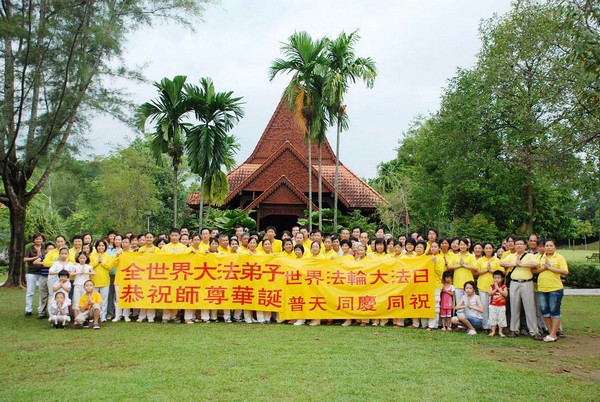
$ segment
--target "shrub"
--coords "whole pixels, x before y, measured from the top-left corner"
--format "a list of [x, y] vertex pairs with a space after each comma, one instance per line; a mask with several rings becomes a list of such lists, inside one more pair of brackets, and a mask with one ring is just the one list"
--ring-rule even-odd
[[600, 287], [600, 264], [587, 262], [583, 263], [579, 262], [580, 263], [569, 263], [569, 274], [564, 281], [566, 285], [581, 287], [594, 288]]

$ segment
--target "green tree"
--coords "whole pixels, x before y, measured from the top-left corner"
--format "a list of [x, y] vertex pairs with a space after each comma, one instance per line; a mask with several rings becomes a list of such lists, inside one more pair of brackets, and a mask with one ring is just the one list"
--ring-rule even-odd
[[185, 134], [189, 124], [184, 121], [187, 114], [190, 110], [190, 105], [183, 91], [186, 80], [186, 76], [177, 76], [172, 80], [166, 78], [153, 84], [158, 90], [159, 98], [143, 104], [138, 108], [136, 117], [138, 126], [143, 131], [147, 122], [154, 125], [151, 135], [151, 148], [157, 163], [162, 163], [162, 154], [166, 154], [171, 158], [174, 175], [173, 187], [174, 191], [173, 204], [173, 226], [177, 228], [177, 199], [178, 173], [184, 151]]
[[106, 76], [139, 77], [137, 73], [130, 71], [119, 63], [126, 34], [160, 18], [189, 23], [189, 18], [201, 15], [202, 2], [187, 0], [95, 2], [60, 2], [43, 0], [39, 1], [3, 1], [0, 17], [0, 51], [3, 67], [3, 88], [0, 106], [0, 171], [3, 186], [0, 190], [0, 201], [9, 207], [11, 228], [10, 267], [6, 286], [19, 286], [24, 280], [23, 264], [24, 240], [27, 206], [40, 191], [68, 143], [71, 135], [83, 131], [91, 110], [107, 112], [124, 119], [126, 103], [122, 92], [106, 87]]
[[284, 90], [284, 96], [295, 117], [296, 122], [303, 132], [308, 143], [308, 200], [309, 230], [312, 230], [312, 142], [315, 137], [323, 135], [323, 128], [326, 124], [327, 112], [323, 96], [323, 67], [325, 63], [324, 55], [327, 42], [326, 38], [313, 39], [307, 32], [295, 32], [288, 38], [288, 42], [282, 44], [281, 48], [284, 58], [276, 58], [270, 66], [269, 79], [273, 80], [277, 74], [293, 74], [293, 78]]
[[194, 85], [186, 85], [185, 90], [189, 105], [199, 123], [189, 129], [185, 144], [191, 172], [200, 176], [199, 227], [202, 227], [204, 198], [207, 198], [211, 204], [221, 205], [228, 192], [228, 185], [226, 175], [221, 169], [231, 170], [235, 166], [234, 154], [240, 148], [235, 137], [228, 133], [244, 115], [242, 97], [234, 97], [233, 92], [217, 92], [211, 78], [201, 78], [199, 87]]
[[339, 184], [339, 147], [341, 130], [348, 128], [346, 116], [346, 107], [343, 103], [350, 83], [354, 83], [358, 80], [364, 81], [368, 88], [372, 88], [377, 74], [375, 63], [370, 57], [364, 58], [355, 56], [354, 46], [360, 38], [356, 30], [348, 35], [343, 32], [334, 40], [328, 42], [326, 53], [327, 66], [324, 91], [327, 98], [331, 116], [330, 121], [336, 124], [336, 163], [334, 181], [334, 204], [333, 225], [337, 233], [337, 216]]

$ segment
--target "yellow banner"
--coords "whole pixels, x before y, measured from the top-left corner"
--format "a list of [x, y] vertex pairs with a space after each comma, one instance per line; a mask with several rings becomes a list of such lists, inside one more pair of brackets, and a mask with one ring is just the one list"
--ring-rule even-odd
[[343, 259], [328, 260], [324, 259], [291, 259], [268, 256], [196, 254], [170, 255], [142, 255], [130, 253], [121, 256], [116, 281], [119, 286], [119, 306], [125, 308], [184, 309], [239, 309], [261, 311], [279, 311], [281, 319], [388, 318], [431, 318], [435, 316], [433, 262], [426, 256], [405, 260], [383, 259], [366, 259], [359, 263]]

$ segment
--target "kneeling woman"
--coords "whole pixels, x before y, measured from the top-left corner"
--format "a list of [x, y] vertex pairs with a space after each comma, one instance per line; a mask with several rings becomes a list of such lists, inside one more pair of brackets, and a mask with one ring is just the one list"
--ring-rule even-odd
[[476, 328], [482, 328], [483, 320], [483, 306], [480, 297], [475, 294], [476, 286], [473, 281], [469, 281], [464, 284], [464, 293], [462, 298], [458, 303], [455, 308], [457, 311], [457, 316], [452, 318], [452, 323], [465, 325], [468, 329], [467, 335], [476, 335], [477, 333]]

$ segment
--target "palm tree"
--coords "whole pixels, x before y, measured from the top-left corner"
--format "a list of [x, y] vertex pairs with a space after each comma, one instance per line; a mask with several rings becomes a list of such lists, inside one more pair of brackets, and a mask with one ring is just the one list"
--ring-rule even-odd
[[171, 157], [174, 173], [173, 225], [177, 227], [178, 173], [183, 156], [184, 144], [184, 135], [189, 124], [183, 122], [184, 115], [189, 112], [189, 106], [183, 92], [187, 76], [177, 76], [172, 80], [165, 78], [160, 82], [155, 82], [154, 86], [158, 89], [159, 98], [143, 104], [137, 109], [136, 118], [136, 124], [143, 131], [147, 122], [154, 125], [154, 131], [150, 134], [151, 138], [150, 145], [154, 157], [158, 164], [162, 163], [162, 154], [166, 154]]
[[319, 83], [322, 78], [321, 73], [325, 64], [324, 51], [327, 44], [327, 38], [313, 39], [307, 32], [296, 32], [289, 37], [287, 43], [282, 43], [281, 50], [285, 58], [278, 58], [273, 61], [269, 73], [269, 79], [273, 80], [276, 75], [292, 73], [293, 77], [284, 91], [284, 95], [290, 108], [293, 112], [297, 123], [303, 132], [308, 144], [308, 166], [309, 230], [312, 230], [312, 140], [316, 133], [320, 132], [322, 123], [324, 119], [322, 93]]
[[340, 134], [343, 129], [347, 129], [346, 105], [343, 105], [344, 97], [348, 90], [349, 82], [355, 83], [357, 79], [364, 81], [368, 88], [372, 88], [377, 74], [375, 63], [370, 57], [364, 58], [356, 58], [354, 50], [354, 45], [360, 38], [356, 30], [348, 35], [343, 32], [334, 40], [328, 43], [326, 55], [327, 61], [327, 75], [325, 87], [325, 93], [328, 100], [331, 124], [335, 121], [337, 126], [336, 137], [336, 163], [334, 181], [334, 230], [337, 231], [337, 218], [339, 183], [339, 152]]
[[244, 115], [242, 97], [233, 97], [233, 92], [216, 92], [212, 80], [208, 78], [201, 78], [200, 87], [193, 85], [186, 85], [184, 90], [190, 106], [200, 124], [189, 129], [185, 145], [190, 167], [192, 172], [199, 175], [201, 180], [199, 211], [199, 227], [202, 228], [204, 198], [206, 194], [209, 201], [213, 204], [221, 205], [228, 192], [226, 175], [222, 171], [223, 166], [228, 170], [232, 169], [235, 163], [233, 155], [239, 148], [235, 137], [227, 134]]

